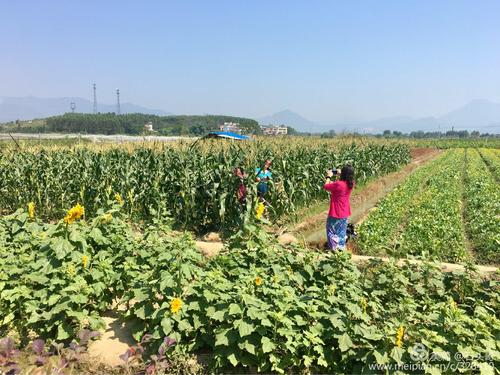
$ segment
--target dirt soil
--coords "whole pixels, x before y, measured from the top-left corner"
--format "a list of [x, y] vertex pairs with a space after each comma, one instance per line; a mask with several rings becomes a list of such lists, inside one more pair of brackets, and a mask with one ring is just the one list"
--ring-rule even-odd
[[210, 241], [212, 242], [202, 241], [196, 241], [195, 243], [198, 250], [208, 258], [210, 258], [219, 254], [222, 250], [224, 246], [222, 242], [218, 242]]
[[[391, 259], [389, 257], [369, 256], [357, 255], [353, 255], [352, 259], [354, 263], [358, 264], [367, 262], [374, 259], [381, 260], [388, 263]], [[442, 272], [456, 272], [454, 271], [462, 272], [466, 271], [465, 266], [458, 264], [442, 262], [440, 264]], [[498, 268], [496, 266], [476, 265], [478, 273], [481, 274], [495, 273], [498, 272]], [[406, 262], [414, 264], [422, 264], [423, 261], [415, 259], [399, 259], [397, 262], [398, 265], [404, 265]]]
[[135, 341], [131, 335], [132, 330], [130, 324], [125, 323], [120, 320], [118, 314], [114, 312], [111, 312], [102, 317], [106, 325], [104, 332], [101, 332], [100, 338], [89, 345], [88, 351], [88, 355], [97, 362], [100, 362], [113, 367], [119, 366], [125, 364], [119, 356], [125, 353], [129, 347], [135, 345]]
[[[351, 205], [352, 213], [350, 221], [356, 224], [360, 224], [367, 216], [370, 210], [375, 208], [379, 200], [383, 198], [387, 193], [393, 189], [417, 168], [434, 158], [442, 151], [428, 148], [416, 148], [411, 151], [412, 161], [402, 169], [370, 182], [359, 191], [355, 192], [351, 197]], [[325, 203], [325, 211], [319, 214], [311, 216], [294, 227], [292, 232], [296, 233], [305, 237], [306, 241], [314, 245], [325, 242], [324, 224], [328, 211]]]

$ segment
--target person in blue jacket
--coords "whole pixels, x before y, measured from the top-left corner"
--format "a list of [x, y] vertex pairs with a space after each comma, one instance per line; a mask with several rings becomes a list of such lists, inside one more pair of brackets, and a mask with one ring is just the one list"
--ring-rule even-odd
[[272, 162], [268, 158], [265, 163], [263, 168], [256, 168], [256, 172], [257, 176], [256, 180], [258, 183], [257, 187], [258, 195], [261, 200], [265, 202], [265, 197], [269, 190], [268, 182], [272, 179], [272, 173], [270, 169]]

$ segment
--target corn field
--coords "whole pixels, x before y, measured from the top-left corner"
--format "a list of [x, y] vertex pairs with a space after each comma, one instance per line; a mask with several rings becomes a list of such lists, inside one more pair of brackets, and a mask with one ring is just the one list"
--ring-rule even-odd
[[272, 159], [273, 180], [270, 184], [268, 217], [273, 220], [290, 215], [315, 200], [326, 197], [322, 187], [325, 169], [350, 163], [355, 167], [358, 186], [373, 177], [394, 171], [411, 159], [408, 145], [389, 143], [372, 143], [368, 144], [301, 139], [293, 141], [281, 140], [259, 141], [244, 143], [222, 143], [215, 141], [200, 142], [192, 147], [186, 144], [135, 147], [106, 147], [98, 146], [72, 147], [35, 147], [31, 149], [4, 149], [0, 154], [0, 211], [7, 214], [34, 201], [38, 216], [47, 219], [59, 218], [70, 207], [79, 201], [85, 208], [87, 216], [94, 216], [98, 208], [107, 207], [117, 199], [124, 205], [124, 210], [135, 219], [149, 219], [170, 214], [178, 226], [202, 231], [232, 227], [238, 223], [245, 209], [238, 204], [236, 192], [239, 181], [232, 172], [237, 165], [246, 169], [248, 175], [246, 183], [250, 196], [255, 196], [255, 168], [261, 167], [266, 159]]

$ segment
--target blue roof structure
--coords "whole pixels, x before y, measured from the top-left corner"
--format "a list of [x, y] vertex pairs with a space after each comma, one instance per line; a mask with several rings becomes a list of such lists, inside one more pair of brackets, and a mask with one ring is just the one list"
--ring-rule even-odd
[[219, 131], [214, 131], [216, 132], [211, 132], [205, 137], [212, 138], [221, 138], [239, 140], [247, 140], [251, 139], [248, 136], [242, 135], [236, 133]]

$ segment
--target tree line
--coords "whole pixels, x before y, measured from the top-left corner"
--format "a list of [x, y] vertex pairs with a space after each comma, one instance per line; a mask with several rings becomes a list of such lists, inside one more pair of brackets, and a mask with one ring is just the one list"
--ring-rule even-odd
[[478, 131], [472, 131], [470, 132], [467, 130], [454, 131], [452, 130], [444, 132], [436, 131], [429, 131], [429, 132], [418, 130], [420, 131], [413, 131], [407, 134], [397, 131], [386, 130], [381, 134], [385, 137], [407, 137], [420, 139], [425, 138], [432, 138], [430, 139], [439, 138], [468, 138], [491, 137], [498, 137], [498, 134], [482, 133]]
[[257, 121], [250, 119], [230, 116], [214, 115], [190, 116], [186, 115], [178, 116], [162, 116], [138, 113], [117, 115], [113, 113], [86, 114], [82, 113], [65, 113], [67, 114], [45, 118], [43, 125], [31, 126], [27, 124], [17, 124], [20, 126], [8, 126], [11, 131], [42, 133], [76, 133], [99, 134], [123, 134], [138, 135], [146, 133], [144, 125], [150, 121], [156, 134], [162, 135], [192, 135], [197, 136], [204, 135], [211, 131], [219, 131], [219, 126], [225, 122], [239, 123], [243, 132], [247, 134], [260, 134], [261, 130]]

